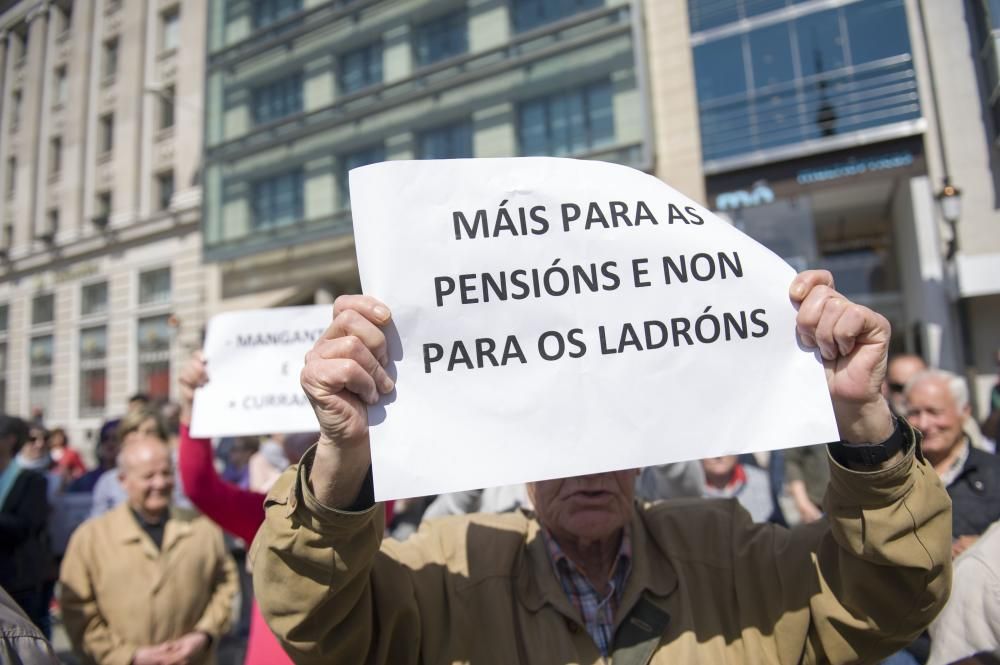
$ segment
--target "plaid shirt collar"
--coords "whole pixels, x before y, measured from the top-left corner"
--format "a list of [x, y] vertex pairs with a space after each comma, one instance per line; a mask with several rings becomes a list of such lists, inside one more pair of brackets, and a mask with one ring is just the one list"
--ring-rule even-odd
[[627, 527], [625, 528], [613, 566], [608, 592], [603, 596], [594, 588], [586, 577], [568, 557], [551, 534], [543, 527], [542, 532], [550, 561], [563, 590], [573, 606], [579, 611], [586, 630], [605, 657], [609, 656], [613, 644], [614, 618], [632, 567], [632, 546]]

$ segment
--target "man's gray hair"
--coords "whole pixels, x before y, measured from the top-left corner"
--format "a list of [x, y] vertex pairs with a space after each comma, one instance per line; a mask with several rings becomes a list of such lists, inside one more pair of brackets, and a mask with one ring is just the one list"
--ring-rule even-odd
[[969, 391], [965, 379], [952, 372], [939, 369], [930, 369], [919, 372], [909, 379], [904, 388], [904, 396], [908, 396], [913, 388], [919, 383], [929, 379], [938, 380], [945, 382], [957, 408], [961, 411], [969, 405]]

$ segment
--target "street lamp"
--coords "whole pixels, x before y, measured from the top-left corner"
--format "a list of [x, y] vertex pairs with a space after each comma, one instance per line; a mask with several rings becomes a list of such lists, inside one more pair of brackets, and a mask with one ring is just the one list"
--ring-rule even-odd
[[946, 257], [948, 261], [953, 260], [958, 249], [957, 224], [961, 216], [962, 205], [960, 189], [951, 184], [949, 176], [944, 176], [942, 189], [935, 195], [943, 218], [950, 228]]

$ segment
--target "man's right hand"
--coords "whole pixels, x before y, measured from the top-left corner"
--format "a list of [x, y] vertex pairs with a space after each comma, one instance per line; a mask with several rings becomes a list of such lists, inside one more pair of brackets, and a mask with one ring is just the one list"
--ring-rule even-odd
[[359, 490], [370, 461], [367, 413], [367, 406], [377, 403], [381, 395], [392, 391], [395, 385], [385, 369], [389, 361], [385, 337], [381, 328], [389, 323], [391, 317], [388, 307], [368, 295], [340, 296], [335, 302], [333, 321], [322, 337], [307, 354], [300, 378], [303, 390], [313, 406], [321, 433], [310, 479], [318, 499], [329, 507], [342, 508], [352, 504]]

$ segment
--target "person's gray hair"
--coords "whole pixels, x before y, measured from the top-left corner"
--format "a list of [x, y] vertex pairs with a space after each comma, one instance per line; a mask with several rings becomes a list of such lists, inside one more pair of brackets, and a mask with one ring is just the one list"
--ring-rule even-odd
[[904, 396], [908, 396], [916, 385], [926, 380], [937, 380], [945, 382], [957, 408], [961, 411], [969, 405], [969, 391], [966, 381], [960, 376], [950, 371], [938, 369], [930, 369], [919, 372], [909, 379], [904, 388]]

